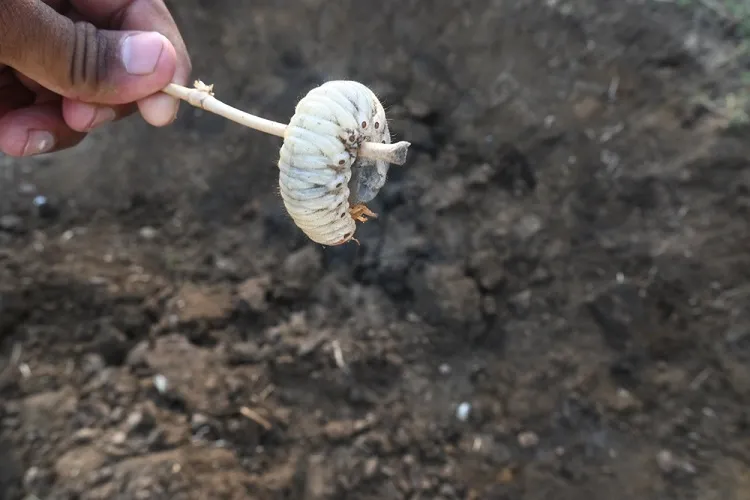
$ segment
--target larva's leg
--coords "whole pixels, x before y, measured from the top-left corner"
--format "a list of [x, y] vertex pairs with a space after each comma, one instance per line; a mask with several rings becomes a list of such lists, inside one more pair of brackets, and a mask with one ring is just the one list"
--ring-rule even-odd
[[367, 222], [368, 217], [377, 218], [377, 214], [373, 212], [363, 204], [358, 204], [350, 207], [350, 213], [354, 219], [360, 222]]

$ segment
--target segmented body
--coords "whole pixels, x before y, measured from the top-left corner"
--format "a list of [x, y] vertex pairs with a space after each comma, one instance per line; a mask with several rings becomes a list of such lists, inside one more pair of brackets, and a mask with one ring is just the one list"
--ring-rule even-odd
[[351, 240], [356, 230], [356, 222], [350, 211], [351, 206], [370, 201], [384, 183], [389, 165], [385, 162], [364, 160], [357, 157], [357, 148], [364, 142], [391, 143], [391, 138], [384, 110], [379, 100], [371, 90], [357, 81], [328, 81], [312, 90], [297, 104], [294, 115], [287, 126], [278, 164], [280, 170], [279, 185], [284, 205], [297, 226], [312, 240], [323, 245], [339, 245]]

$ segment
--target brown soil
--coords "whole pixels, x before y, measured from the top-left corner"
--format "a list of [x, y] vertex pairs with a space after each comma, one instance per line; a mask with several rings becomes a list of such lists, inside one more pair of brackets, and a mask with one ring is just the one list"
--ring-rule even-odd
[[[215, 85], [219, 99], [284, 122], [307, 89], [328, 79], [353, 78], [375, 89], [387, 104], [396, 138], [414, 142], [407, 166], [393, 167], [391, 179], [371, 208], [382, 216], [357, 230], [361, 244], [327, 249], [310, 243], [290, 221], [277, 194], [275, 163], [280, 141], [185, 106], [176, 126], [157, 131], [131, 119], [97, 134], [75, 151], [26, 163], [0, 159], [5, 165], [0, 224], [0, 497], [52, 499], [481, 499], [742, 500], [750, 498], [750, 233], [750, 143], [691, 97], [726, 85], [727, 73], [711, 67], [732, 45], [711, 25], [695, 41], [692, 16], [666, 4], [604, 0], [546, 1], [279, 1], [187, 0], [173, 6], [193, 53], [196, 77]], [[40, 193], [49, 201], [39, 209], [31, 201]]]

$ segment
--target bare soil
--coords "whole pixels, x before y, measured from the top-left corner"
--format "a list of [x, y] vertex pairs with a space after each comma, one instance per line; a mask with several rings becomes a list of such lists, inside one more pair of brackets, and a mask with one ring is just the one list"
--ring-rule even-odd
[[280, 141], [184, 106], [177, 125], [156, 131], [133, 118], [98, 133], [74, 151], [27, 162], [0, 158], [4, 171], [0, 207], [0, 493], [2, 499], [304, 499], [744, 500], [750, 498], [750, 147], [746, 129], [727, 127], [721, 112], [697, 103], [696, 96], [720, 92], [729, 79], [725, 58], [737, 41], [719, 25], [697, 27], [691, 15], [667, 3], [596, 0], [553, 1], [409, 0], [370, 2], [184, 0], [171, 3], [194, 56], [194, 76], [214, 85], [220, 100], [286, 122], [299, 98], [317, 83], [338, 78], [357, 79], [377, 91], [387, 106], [395, 138], [414, 142], [407, 166], [392, 168], [389, 182], [371, 207], [381, 217], [358, 228], [359, 245], [326, 248], [310, 243], [287, 216], [278, 193], [275, 165]]

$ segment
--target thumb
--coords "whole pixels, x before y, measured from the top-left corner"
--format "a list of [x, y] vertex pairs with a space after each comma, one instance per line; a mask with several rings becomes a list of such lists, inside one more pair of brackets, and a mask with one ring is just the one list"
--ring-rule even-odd
[[48, 89], [68, 98], [105, 105], [115, 105], [131, 103], [156, 93], [170, 83], [175, 73], [177, 57], [174, 47], [162, 34], [149, 32], [99, 30], [90, 23], [76, 22], [58, 13], [42, 2], [35, 0], [0, 0], [0, 63], [9, 66]]

